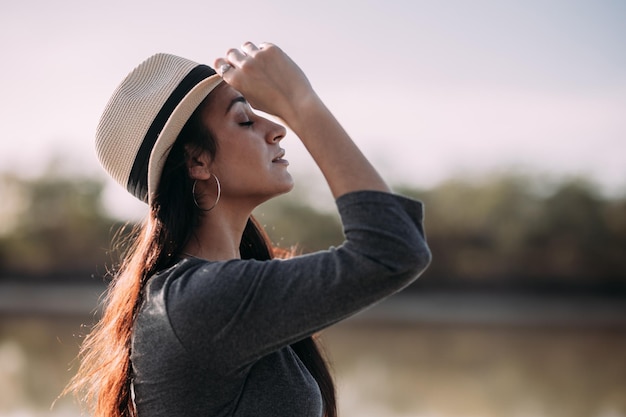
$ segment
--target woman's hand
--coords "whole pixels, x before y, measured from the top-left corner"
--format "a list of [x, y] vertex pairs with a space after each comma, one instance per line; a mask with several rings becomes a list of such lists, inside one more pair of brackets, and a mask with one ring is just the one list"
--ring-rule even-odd
[[300, 68], [278, 47], [272, 44], [264, 43], [258, 47], [251, 42], [247, 42], [239, 49], [230, 49], [224, 58], [215, 59], [215, 67], [226, 82], [241, 93], [254, 108], [279, 117], [289, 124], [293, 114], [297, 112], [297, 109], [316, 96], [308, 80]]
[[259, 110], [282, 118], [301, 140], [323, 173], [334, 196], [338, 197], [349, 192], [361, 190], [373, 190], [389, 192], [389, 188], [316, 94], [302, 71], [282, 50], [272, 44], [262, 44], [260, 48], [249, 42], [242, 46], [242, 50], [232, 49], [228, 51], [225, 58], [218, 58], [215, 62], [216, 67], [226, 82], [234, 88], [241, 92], [251, 105]]

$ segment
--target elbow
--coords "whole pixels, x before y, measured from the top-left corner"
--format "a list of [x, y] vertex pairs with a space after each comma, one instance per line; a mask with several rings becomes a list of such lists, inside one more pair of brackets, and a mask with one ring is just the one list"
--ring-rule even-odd
[[400, 282], [402, 287], [410, 284], [422, 275], [429, 265], [432, 259], [432, 255], [426, 241], [421, 238], [409, 244], [404, 245], [401, 250], [396, 251], [396, 257], [392, 274]]
[[355, 256], [354, 265], [364, 265], [364, 271], [376, 282], [387, 282], [397, 290], [402, 288], [414, 281], [426, 270], [432, 260], [431, 252], [422, 234], [416, 233], [402, 236], [386, 234], [385, 239], [378, 239], [379, 244], [366, 247], [366, 251], [359, 250], [361, 248], [348, 241], [340, 248]]
[[418, 253], [416, 257], [416, 261], [414, 265], [415, 269], [413, 270], [416, 275], [416, 279], [420, 275], [427, 269], [430, 264], [432, 260], [432, 254], [428, 246], [424, 243], [421, 249]]
[[411, 281], [416, 279], [427, 269], [431, 262], [432, 256], [430, 249], [424, 240], [420, 239], [420, 243], [416, 245], [411, 245], [407, 250], [403, 264], [403, 268], [402, 275], [406, 276]]

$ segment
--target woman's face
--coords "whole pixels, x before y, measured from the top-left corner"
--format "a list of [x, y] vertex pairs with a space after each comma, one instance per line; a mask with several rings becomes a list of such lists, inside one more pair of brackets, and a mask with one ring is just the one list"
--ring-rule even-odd
[[260, 116], [252, 111], [251, 107], [239, 92], [223, 82], [210, 95], [203, 112], [203, 118], [210, 132], [217, 142], [217, 152], [210, 166], [211, 173], [217, 176], [220, 181], [222, 189], [222, 199], [239, 200], [244, 204], [257, 205], [270, 198], [289, 191], [293, 188], [293, 180], [287, 169], [288, 161], [283, 158], [284, 151], [279, 144], [287, 132], [284, 127]]

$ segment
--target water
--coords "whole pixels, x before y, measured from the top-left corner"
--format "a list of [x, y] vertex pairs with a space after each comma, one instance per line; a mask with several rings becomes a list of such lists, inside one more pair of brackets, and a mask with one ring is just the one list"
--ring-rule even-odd
[[[338, 387], [340, 416], [348, 417], [626, 417], [626, 336], [622, 304], [614, 300], [567, 303], [563, 300], [551, 302], [544, 300], [504, 302], [502, 298], [473, 299], [468, 297], [425, 296], [419, 299], [395, 299], [357, 317], [325, 331], [322, 336], [331, 361]], [[49, 314], [0, 311], [0, 416], [21, 417], [72, 417], [80, 415], [77, 408], [69, 398], [60, 401], [51, 412], [50, 405], [71, 376], [70, 366], [80, 343], [81, 324], [91, 322], [90, 315], [66, 301], [68, 311], [58, 308]]]
[[327, 331], [326, 336], [329, 353], [333, 361], [338, 382], [341, 408], [343, 416], [434, 417], [626, 417], [626, 332], [617, 328], [597, 328], [472, 325], [433, 325], [425, 324], [353, 323], [340, 325]]

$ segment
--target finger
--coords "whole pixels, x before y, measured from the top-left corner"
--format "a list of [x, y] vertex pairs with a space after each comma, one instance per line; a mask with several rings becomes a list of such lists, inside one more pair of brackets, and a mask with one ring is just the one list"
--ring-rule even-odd
[[229, 64], [226, 60], [222, 58], [217, 58], [214, 64], [217, 73], [223, 78], [226, 73], [233, 68], [231, 64]]
[[251, 56], [253, 56], [259, 49], [254, 43], [247, 41], [249, 42], [244, 43], [241, 48], [245, 53]]
[[246, 59], [247, 57], [245, 53], [238, 49], [234, 48], [227, 50], [227, 52], [226, 57], [229, 63], [234, 66], [236, 67], [240, 67]]

